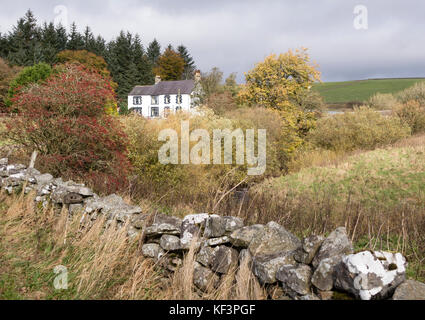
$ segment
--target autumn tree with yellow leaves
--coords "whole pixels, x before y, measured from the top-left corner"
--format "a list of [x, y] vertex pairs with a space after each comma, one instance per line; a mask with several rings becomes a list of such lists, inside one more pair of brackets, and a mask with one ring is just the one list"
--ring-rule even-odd
[[263, 62], [257, 64], [254, 69], [245, 74], [246, 78], [246, 85], [244, 85], [242, 90], [239, 94], [239, 98], [246, 103], [284, 111], [291, 109], [296, 105], [297, 97], [309, 90], [315, 81], [320, 81], [320, 73], [315, 65], [310, 65], [310, 60], [307, 49], [303, 48], [294, 52], [290, 50], [286, 53], [278, 55], [272, 54], [266, 58]]
[[317, 69], [316, 65], [310, 63], [310, 58], [305, 47], [294, 52], [291, 50], [278, 56], [272, 54], [266, 58], [263, 62], [257, 64], [254, 69], [245, 74], [246, 80], [246, 84], [242, 88], [238, 95], [239, 102], [243, 104], [263, 107], [275, 110], [280, 115], [283, 120], [282, 129], [285, 136], [285, 143], [283, 147], [288, 157], [300, 146], [304, 143], [306, 134], [315, 126], [316, 118], [315, 113], [311, 110], [306, 110], [302, 105], [301, 101], [306, 94], [309, 93], [314, 82], [320, 81], [320, 73]]

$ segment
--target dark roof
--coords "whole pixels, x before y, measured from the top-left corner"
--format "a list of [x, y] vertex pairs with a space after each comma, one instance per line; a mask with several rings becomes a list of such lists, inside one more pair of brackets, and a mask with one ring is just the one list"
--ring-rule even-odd
[[137, 86], [133, 88], [133, 90], [128, 94], [132, 96], [135, 95], [150, 95], [155, 96], [159, 95], [176, 94], [180, 93], [183, 94], [191, 94], [195, 87], [195, 80], [183, 80], [181, 81], [162, 81], [155, 85], [151, 86]]

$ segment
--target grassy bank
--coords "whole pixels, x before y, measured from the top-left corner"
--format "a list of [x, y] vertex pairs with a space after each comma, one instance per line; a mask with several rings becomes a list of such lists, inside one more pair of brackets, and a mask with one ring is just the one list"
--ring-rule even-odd
[[425, 225], [425, 135], [409, 138], [386, 148], [352, 155], [342, 154], [334, 159], [332, 164], [304, 168], [295, 173], [269, 180], [255, 187], [251, 193], [251, 200], [240, 212], [243, 217], [253, 222], [261, 223], [272, 220], [278, 221], [300, 235], [312, 233], [319, 234], [329, 232], [338, 226], [346, 226], [358, 249], [379, 249], [402, 252], [408, 257], [410, 263], [409, 276], [414, 278], [425, 279], [425, 236], [423, 232]]
[[405, 79], [402, 78], [398, 79], [388, 79], [368, 80], [364, 80], [340, 82], [329, 82], [317, 84], [314, 87], [322, 96], [328, 105], [336, 107], [346, 107], [346, 105], [352, 102], [360, 103], [366, 101], [376, 93], [396, 93], [410, 87], [416, 83], [425, 80], [418, 78], [407, 78]]

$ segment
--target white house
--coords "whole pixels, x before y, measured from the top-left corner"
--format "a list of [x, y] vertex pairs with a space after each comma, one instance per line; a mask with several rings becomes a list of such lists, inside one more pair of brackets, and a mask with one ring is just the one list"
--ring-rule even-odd
[[128, 96], [128, 111], [137, 113], [147, 118], [158, 118], [167, 117], [168, 115], [179, 111], [194, 112], [199, 103], [199, 98], [201, 87], [200, 81], [202, 76], [198, 70], [195, 75], [195, 80], [169, 81], [161, 81], [161, 79], [158, 75], [155, 80], [155, 85], [149, 86], [135, 86]]

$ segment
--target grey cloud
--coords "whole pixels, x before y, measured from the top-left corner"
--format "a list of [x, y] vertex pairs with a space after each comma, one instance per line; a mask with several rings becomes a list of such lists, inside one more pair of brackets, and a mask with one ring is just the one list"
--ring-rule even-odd
[[[41, 21], [52, 21], [55, 16], [52, 8], [59, 4], [67, 6], [69, 13], [69, 22], [76, 21], [81, 30], [85, 25], [90, 25], [96, 34], [101, 34], [110, 41], [121, 30], [128, 30], [141, 35], [145, 45], [155, 37], [165, 46], [169, 43], [176, 45], [183, 43], [187, 46], [202, 70], [209, 70], [216, 65], [226, 73], [237, 72], [239, 81], [243, 81], [243, 74], [270, 53], [279, 53], [302, 46], [310, 48], [311, 59], [319, 63], [324, 81], [359, 79], [372, 77], [425, 76], [425, 45], [422, 40], [425, 24], [423, 17], [425, 3], [420, 1], [374, 0], [357, 1], [353, 0], [336, 1], [332, 0], [278, 1], [259, 1], [247, 0], [227, 1], [223, 0], [211, 1], [174, 1], [170, 0], [156, 1], [119, 0], [93, 1], [71, 0], [37, 2], [25, 0], [3, 3], [0, 15], [0, 31], [10, 30], [11, 27], [30, 7]], [[355, 30], [353, 26], [354, 7], [359, 4], [367, 5], [369, 13], [369, 30]]]

